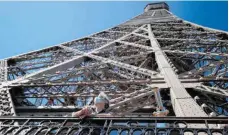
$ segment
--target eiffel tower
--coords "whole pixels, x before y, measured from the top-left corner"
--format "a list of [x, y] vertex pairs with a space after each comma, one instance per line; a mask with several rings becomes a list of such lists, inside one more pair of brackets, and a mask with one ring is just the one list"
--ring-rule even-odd
[[[182, 19], [176, 16], [169, 11], [169, 6], [164, 2], [147, 4], [143, 13], [121, 24], [114, 27], [91, 35], [54, 46], [8, 58], [0, 61], [0, 134], [5, 135], [83, 135], [116, 134], [125, 135], [129, 134], [136, 135], [170, 135], [176, 135], [191, 134], [196, 135], [203, 134], [224, 135], [228, 134], [227, 126], [228, 118], [228, 103], [227, 99], [228, 79], [228, 36], [227, 32], [204, 27]], [[82, 119], [70, 116], [71, 113], [82, 109], [83, 107], [92, 103], [94, 99], [100, 92], [106, 93], [110, 99], [109, 101], [110, 105], [106, 112], [112, 112], [113, 117], [101, 117], [95, 116]]]

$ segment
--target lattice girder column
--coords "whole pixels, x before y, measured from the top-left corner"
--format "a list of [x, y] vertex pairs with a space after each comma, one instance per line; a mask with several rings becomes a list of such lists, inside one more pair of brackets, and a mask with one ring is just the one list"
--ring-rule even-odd
[[197, 116], [202, 117], [207, 116], [204, 111], [200, 108], [200, 106], [196, 104], [196, 103], [190, 95], [188, 94], [178, 78], [178, 77], [173, 69], [168, 62], [168, 61], [165, 54], [161, 49], [152, 32], [152, 28], [150, 24], [148, 24], [148, 28], [150, 41], [155, 53], [156, 60], [158, 64], [159, 68], [163, 74], [167, 84], [168, 84], [170, 88], [171, 100], [172, 101], [174, 110], [175, 110], [176, 116], [181, 117], [188, 116], [192, 117]]

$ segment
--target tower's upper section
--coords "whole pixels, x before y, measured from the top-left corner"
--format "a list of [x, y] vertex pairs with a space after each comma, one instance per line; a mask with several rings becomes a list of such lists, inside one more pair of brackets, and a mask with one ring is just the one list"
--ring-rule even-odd
[[144, 9], [145, 13], [146, 12], [150, 10], [163, 9], [169, 10], [169, 6], [164, 2], [160, 2], [156, 3], [153, 3], [147, 4], [145, 8]]

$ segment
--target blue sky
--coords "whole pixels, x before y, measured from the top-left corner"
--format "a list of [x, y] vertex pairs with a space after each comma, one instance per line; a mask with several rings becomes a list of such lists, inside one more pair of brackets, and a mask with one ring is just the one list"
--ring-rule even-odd
[[[0, 54], [0, 59], [39, 49], [60, 43], [68, 41], [85, 36], [103, 30], [121, 23], [143, 12], [143, 9], [149, 1], [145, 1], [143, 2], [0, 2]], [[228, 6], [227, 2], [167, 2], [170, 7], [170, 11], [181, 18], [206, 26], [227, 31], [228, 29]]]

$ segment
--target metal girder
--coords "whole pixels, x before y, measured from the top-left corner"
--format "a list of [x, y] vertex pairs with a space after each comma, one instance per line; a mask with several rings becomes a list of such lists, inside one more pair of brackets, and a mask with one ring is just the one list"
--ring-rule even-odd
[[[33, 113], [43, 113], [44, 116], [46, 112], [47, 113], [55, 113], [60, 112], [61, 114], [64, 112], [68, 113], [62, 116], [68, 115], [66, 116], [71, 116], [71, 114], [72, 112], [81, 110], [84, 107], [78, 106], [17, 106], [19, 107], [15, 107], [17, 114], [20, 113], [26, 113], [30, 112], [32, 116]], [[140, 102], [138, 103], [140, 104], [132, 105], [130, 104], [132, 103], [128, 103], [125, 105], [129, 105], [129, 106], [125, 108], [120, 105], [119, 106], [121, 110], [120, 112], [117, 107], [116, 111], [115, 109], [111, 109], [109, 112], [113, 113], [118, 116], [124, 116], [135, 114], [135, 113], [150, 114], [152, 115], [152, 112], [157, 110], [155, 106], [147, 106], [147, 104], [139, 105], [142, 103]], [[141, 101], [140, 98], [138, 101]], [[128, 108], [129, 107], [131, 108]]]
[[114, 80], [103, 80], [99, 81], [95, 80], [89, 81], [82, 81], [71, 83], [72, 82], [58, 83], [53, 82], [41, 83], [23, 83], [19, 84], [15, 83], [9, 86], [12, 87], [16, 86], [29, 87], [34, 87], [51, 86], [70, 86], [74, 85], [81, 86], [95, 85], [112, 84], [146, 84], [150, 83], [157, 84], [164, 83], [164, 80], [155, 80], [147, 79], [141, 80], [131, 79], [121, 80], [123, 79], [118, 80], [112, 79]]
[[164, 76], [165, 80], [170, 87], [171, 98], [174, 110], [176, 114], [176, 116], [198, 116], [202, 117], [207, 116], [205, 112], [198, 106], [192, 98], [186, 91], [184, 87], [181, 83], [174, 71], [168, 62], [166, 57], [164, 53], [161, 49], [158, 43], [153, 34], [150, 23], [149, 25], [148, 23], [148, 28], [151, 45], [154, 49], [156, 60], [160, 69]]
[[76, 57], [72, 59], [61, 63], [47, 68], [36, 72], [25, 76], [11, 81], [3, 82], [1, 86], [0, 84], [0, 88], [7, 87], [7, 86], [12, 84], [15, 83], [22, 82], [20, 83], [24, 82], [28, 82], [27, 78], [34, 77], [39, 77], [46, 73], [54, 73], [58, 71], [67, 70], [67, 69], [72, 67], [76, 64], [74, 63], [79, 63], [77, 62], [82, 61], [84, 56], [76, 56]]
[[199, 86], [196, 87], [192, 89], [195, 89], [193, 90], [201, 91], [201, 92], [217, 96], [221, 96], [227, 98], [228, 96], [228, 92], [229, 91], [218, 88], [210, 87], [203, 85]]
[[[94, 85], [111, 84], [151, 84], [155, 85], [155, 87], [163, 88], [167, 88], [168, 87], [163, 79], [161, 80], [160, 78], [146, 79], [133, 79], [129, 78], [131, 79], [116, 80], [118, 79], [108, 80], [99, 81], [95, 80], [89, 81], [69, 82], [60, 83], [56, 82], [36, 83], [33, 82], [13, 83], [7, 86], [8, 87], [14, 87], [18, 86], [27, 87], [36, 87], [49, 86], [47, 87], [54, 86], [72, 86], [77, 85], [81, 86], [90, 85]], [[205, 81], [205, 79], [180, 79], [180, 81], [184, 86], [186, 88], [194, 87], [199, 86], [201, 86], [200, 82], [213, 81], [215, 80], [207, 77]], [[163, 86], [164, 84], [165, 86]], [[162, 87], [159, 87], [160, 86]]]
[[187, 75], [190, 76], [194, 76], [202, 73], [219, 65], [226, 64], [227, 64], [227, 62], [224, 58], [224, 60], [214, 61], [210, 63], [207, 64], [195, 69], [193, 69], [189, 71], [179, 74], [179, 78], [180, 77]]
[[[45, 48], [43, 51], [34, 53], [29, 55], [21, 56], [14, 58], [13, 58], [6, 60], [8, 64], [8, 78], [9, 80], [13, 80], [35, 72], [62, 62], [72, 58], [76, 55], [67, 52], [61, 48], [57, 47], [53, 47], [53, 49], [50, 49], [45, 51]], [[33, 55], [32, 56], [32, 57], [29, 56]]]
[[[125, 35], [121, 37], [106, 44], [101, 47], [94, 50], [89, 53], [90, 54], [94, 53], [102, 49], [111, 45], [116, 42], [121, 41], [123, 39], [124, 39], [132, 34], [140, 29], [144, 27], [144, 25], [140, 27], [135, 29], [135, 30], [130, 33]], [[95, 35], [94, 37], [90, 37], [93, 38], [97, 38]]]
[[[7, 61], [5, 60], [0, 60], [0, 83], [5, 81], [7, 81]], [[1, 85], [2, 84], [0, 84], [0, 85]]]
[[[36, 111], [32, 113], [22, 112], [17, 112], [17, 116], [27, 117], [31, 116], [29, 117], [46, 117], [50, 116], [55, 117], [67, 117], [67, 116], [69, 117], [73, 114], [71, 114], [72, 110], [70, 110], [71, 112], [56, 112], [58, 111], [52, 112], [44, 112], [46, 111], [37, 112], [37, 110], [34, 110]], [[152, 115], [152, 113], [143, 113], [146, 111], [150, 109], [152, 110], [154, 108], [145, 108], [147, 109], [141, 108], [143, 109], [140, 109], [135, 112], [129, 113], [131, 114], [123, 115], [123, 117], [151, 117]], [[79, 109], [81, 109], [80, 107]], [[75, 109], [74, 110], [75, 112]], [[137, 112], [138, 111], [140, 112]]]
[[227, 54], [223, 54], [225, 53], [221, 54], [208, 52], [193, 52], [187, 51], [173, 50], [162, 50], [165, 52], [174, 53], [178, 54], [193, 55], [198, 55], [211, 56], [215, 56], [228, 57]]
[[11, 115], [16, 116], [15, 109], [12, 99], [11, 94], [10, 96], [9, 89], [7, 88], [1, 88], [0, 91], [0, 98], [1, 96], [0, 101], [0, 116], [2, 116]]
[[[9, 115], [14, 115], [15, 117], [16, 113], [15, 115], [15, 110], [12, 100], [12, 98], [9, 92], [8, 88], [0, 88], [0, 116]], [[7, 61], [5, 60], [1, 60], [0, 63], [0, 84], [7, 81]]]
[[[119, 111], [118, 115], [121, 115], [128, 114], [134, 111], [147, 105], [147, 100], [143, 100], [144, 97], [146, 97], [148, 98], [152, 96], [154, 92], [153, 88], [145, 88], [147, 89], [142, 89], [134, 92], [123, 95], [123, 96], [112, 99], [108, 102], [110, 102], [110, 106], [107, 110], [108, 113], [110, 111], [115, 112], [117, 108], [118, 113]], [[132, 110], [128, 109], [128, 107], [132, 107], [130, 106], [134, 106], [130, 109]], [[143, 101], [145, 102], [143, 104], [141, 101]], [[123, 111], [120, 111], [121, 110]]]
[[226, 43], [229, 41], [223, 40], [219, 40], [205, 39], [194, 39], [186, 38], [188, 39], [182, 38], [155, 38], [158, 40], [165, 40], [178, 41], [197, 41], [210, 42], [219, 42]]

